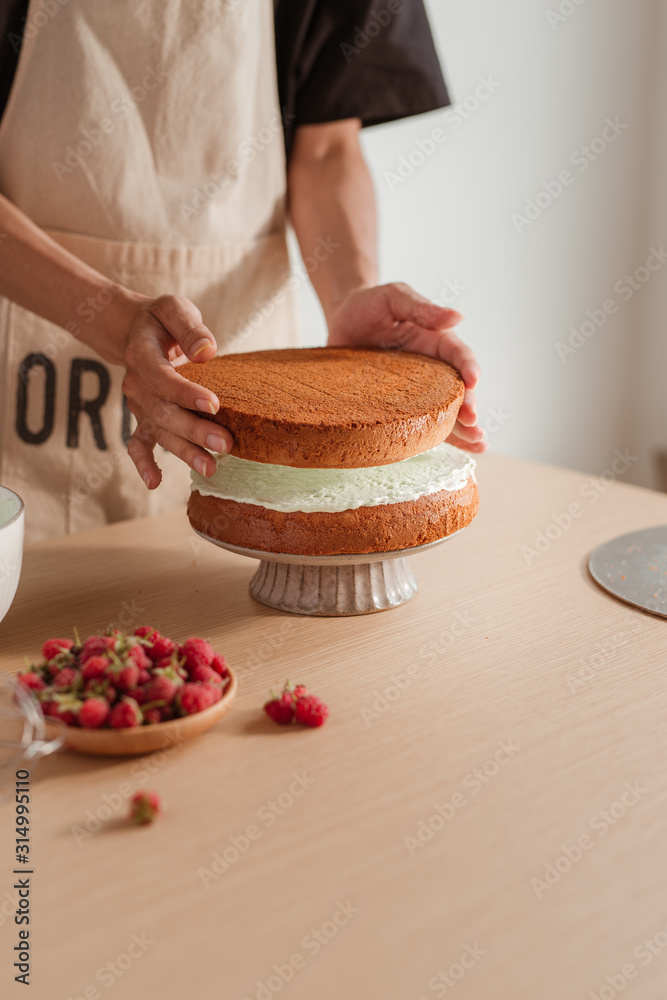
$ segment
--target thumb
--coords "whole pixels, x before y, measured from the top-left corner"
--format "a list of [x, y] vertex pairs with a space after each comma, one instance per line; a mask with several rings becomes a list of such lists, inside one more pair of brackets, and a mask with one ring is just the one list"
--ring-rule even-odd
[[452, 329], [462, 321], [463, 317], [459, 312], [453, 309], [437, 305], [419, 294], [406, 284], [393, 284], [386, 286], [390, 308], [396, 319], [403, 321], [407, 320], [423, 328], [442, 331]]
[[162, 296], [154, 301], [150, 309], [151, 313], [162, 325], [191, 361], [200, 362], [208, 361], [215, 356], [217, 349], [216, 341], [210, 330], [204, 325], [200, 311], [191, 300], [181, 296]]

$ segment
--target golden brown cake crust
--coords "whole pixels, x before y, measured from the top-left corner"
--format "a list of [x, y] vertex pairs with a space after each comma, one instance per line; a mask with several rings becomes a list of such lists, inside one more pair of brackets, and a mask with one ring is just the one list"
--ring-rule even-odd
[[283, 513], [256, 505], [192, 493], [188, 505], [188, 516], [193, 527], [208, 536], [238, 546], [271, 552], [311, 555], [328, 555], [395, 551], [428, 543], [452, 534], [470, 523], [478, 510], [478, 493], [475, 479], [471, 476], [464, 487], [455, 491], [440, 491], [412, 501], [347, 510], [342, 512]]
[[203, 364], [187, 363], [178, 369], [180, 374], [212, 390], [221, 400], [220, 411], [211, 419], [230, 430], [235, 442], [231, 454], [253, 461], [306, 468], [358, 468], [390, 464], [421, 453], [444, 441], [451, 431], [464, 395], [464, 383], [457, 372], [442, 361], [415, 353], [395, 350], [351, 348], [299, 348], [224, 355]]

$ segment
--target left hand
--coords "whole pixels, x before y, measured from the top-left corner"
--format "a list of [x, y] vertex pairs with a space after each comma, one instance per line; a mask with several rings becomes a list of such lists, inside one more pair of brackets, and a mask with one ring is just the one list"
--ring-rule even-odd
[[483, 430], [477, 423], [477, 409], [474, 389], [479, 379], [479, 368], [473, 351], [462, 342], [453, 331], [463, 317], [455, 310], [435, 305], [405, 284], [393, 283], [386, 285], [359, 289], [346, 297], [332, 312], [329, 318], [329, 346], [374, 346], [409, 350], [437, 358], [449, 364], [459, 372], [465, 384], [465, 394], [454, 429], [447, 440], [452, 445], [478, 454], [487, 448]]

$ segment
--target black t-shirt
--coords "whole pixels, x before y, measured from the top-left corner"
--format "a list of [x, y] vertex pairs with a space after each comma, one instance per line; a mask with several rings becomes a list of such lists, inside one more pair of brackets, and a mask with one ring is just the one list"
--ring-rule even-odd
[[[274, 0], [276, 53], [279, 94], [285, 129], [288, 153], [297, 126], [359, 117], [364, 125], [376, 124], [444, 107], [449, 101], [422, 0]], [[0, 0], [0, 118], [6, 105], [17, 65], [28, 0]]]

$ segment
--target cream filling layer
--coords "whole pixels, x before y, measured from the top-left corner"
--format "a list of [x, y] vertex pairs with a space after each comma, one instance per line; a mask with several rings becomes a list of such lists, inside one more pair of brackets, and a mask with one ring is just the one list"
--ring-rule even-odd
[[227, 455], [218, 456], [217, 470], [212, 477], [206, 478], [193, 471], [191, 475], [191, 489], [204, 495], [251, 504], [282, 512], [341, 512], [346, 510], [412, 501], [439, 491], [455, 491], [464, 487], [470, 477], [474, 477], [475, 462], [470, 455], [444, 442], [425, 453], [389, 465], [356, 469], [332, 469], [298, 468], [254, 462]]

